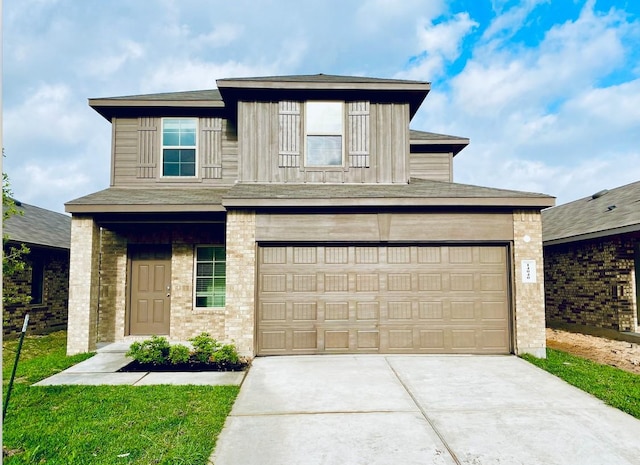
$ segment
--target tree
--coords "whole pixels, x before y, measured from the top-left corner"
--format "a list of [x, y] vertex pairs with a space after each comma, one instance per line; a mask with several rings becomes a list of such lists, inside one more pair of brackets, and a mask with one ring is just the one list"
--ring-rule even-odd
[[[25, 270], [26, 264], [23, 257], [31, 251], [22, 243], [19, 247], [7, 246], [7, 243], [10, 239], [9, 235], [3, 233], [3, 254], [2, 271], [3, 277], [11, 277]], [[3, 223], [9, 218], [15, 215], [23, 215], [22, 211], [18, 209], [15, 202], [12, 197], [8, 175], [3, 172], [2, 195], [3, 217]], [[30, 296], [20, 292], [17, 286], [11, 282], [3, 280], [3, 305], [20, 304], [27, 304], [30, 300]]]

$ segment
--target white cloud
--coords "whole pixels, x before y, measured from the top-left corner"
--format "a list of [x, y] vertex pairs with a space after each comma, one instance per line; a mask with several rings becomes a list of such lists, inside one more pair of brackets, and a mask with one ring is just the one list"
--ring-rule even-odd
[[153, 70], [151, 75], [142, 83], [142, 91], [146, 93], [185, 90], [212, 89], [216, 87], [216, 79], [222, 78], [255, 76], [277, 74], [275, 66], [267, 64], [261, 65], [251, 65], [231, 60], [221, 63], [213, 63], [197, 60], [172, 60], [162, 64]]
[[366, 0], [360, 4], [356, 14], [356, 21], [358, 25], [358, 29], [368, 32], [370, 34], [386, 33], [390, 23], [413, 21], [417, 17], [421, 17], [430, 20], [439, 16], [445, 11], [445, 4], [443, 0]]
[[242, 35], [243, 29], [242, 25], [228, 24], [223, 24], [216, 27], [211, 31], [203, 34], [196, 35], [193, 41], [196, 47], [209, 47], [214, 48], [227, 46], [232, 43]]
[[78, 144], [86, 135], [87, 124], [80, 110], [82, 102], [74, 100], [71, 88], [64, 84], [42, 84], [23, 101], [18, 106], [7, 108], [4, 112], [4, 132], [7, 140], [21, 139], [32, 140], [46, 140], [74, 144]]
[[424, 19], [419, 22], [417, 29], [417, 45], [419, 53], [412, 58], [408, 69], [395, 76], [401, 78], [431, 80], [442, 75], [446, 63], [454, 61], [460, 56], [462, 42], [465, 36], [474, 28], [479, 25], [469, 17], [468, 12], [455, 14], [450, 20], [436, 24], [429, 20]]
[[527, 0], [512, 7], [505, 12], [503, 10], [506, 2], [494, 2], [493, 8], [498, 14], [483, 34], [483, 40], [489, 40], [497, 35], [501, 35], [512, 36], [518, 30], [519, 30], [530, 14], [537, 6], [543, 3], [549, 3], [551, 0]]
[[144, 47], [141, 43], [131, 40], [119, 40], [114, 44], [110, 44], [110, 49], [115, 49], [106, 56], [91, 56], [86, 64], [82, 68], [85, 74], [91, 77], [97, 76], [103, 79], [111, 79], [127, 62], [138, 60], [144, 56]]

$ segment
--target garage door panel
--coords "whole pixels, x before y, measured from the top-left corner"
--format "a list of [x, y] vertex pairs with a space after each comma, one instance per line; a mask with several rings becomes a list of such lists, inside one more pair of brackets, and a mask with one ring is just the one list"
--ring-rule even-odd
[[257, 336], [259, 354], [345, 352], [384, 353], [508, 353], [510, 348], [508, 279], [506, 247], [500, 246], [380, 246], [317, 246], [259, 247], [259, 256]]

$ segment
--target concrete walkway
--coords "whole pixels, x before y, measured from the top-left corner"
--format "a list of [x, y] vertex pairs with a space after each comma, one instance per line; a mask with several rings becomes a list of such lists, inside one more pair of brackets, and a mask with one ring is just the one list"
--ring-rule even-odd
[[512, 356], [341, 356], [272, 357], [255, 359], [210, 460], [215, 465], [373, 464], [564, 465], [640, 465], [640, 421], [611, 407], [524, 361]]
[[98, 349], [96, 355], [59, 373], [34, 384], [36, 386], [65, 385], [155, 385], [241, 385], [246, 372], [120, 372], [116, 371], [133, 361], [124, 354], [129, 350], [130, 343], [115, 343], [106, 345]]

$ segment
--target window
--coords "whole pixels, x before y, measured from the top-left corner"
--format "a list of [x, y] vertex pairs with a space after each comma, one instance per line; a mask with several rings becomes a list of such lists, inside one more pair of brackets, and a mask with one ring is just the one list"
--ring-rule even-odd
[[169, 177], [192, 177], [196, 175], [196, 144], [197, 120], [193, 118], [169, 118], [163, 120], [162, 144], [163, 154], [162, 176]]
[[196, 308], [225, 307], [226, 283], [226, 254], [224, 246], [198, 246], [196, 249], [196, 263], [195, 304]]
[[43, 262], [39, 260], [35, 260], [32, 264], [31, 269], [31, 298], [30, 303], [33, 305], [38, 305], [43, 303], [44, 285], [44, 266]]
[[307, 102], [305, 119], [306, 121], [306, 166], [343, 166], [343, 107], [342, 102]]

